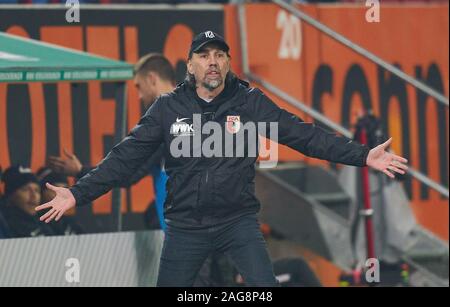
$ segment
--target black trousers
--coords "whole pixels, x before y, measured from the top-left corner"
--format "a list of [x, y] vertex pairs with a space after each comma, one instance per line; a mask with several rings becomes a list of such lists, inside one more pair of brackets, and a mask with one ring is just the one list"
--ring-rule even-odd
[[256, 215], [252, 214], [244, 216], [223, 225], [202, 230], [189, 230], [177, 229], [171, 226], [167, 227], [161, 256], [157, 286], [168, 287], [188, 287], [192, 286], [200, 268], [207, 257], [214, 251], [226, 254], [231, 260], [242, 277], [247, 286], [262, 287], [279, 286], [274, 274], [272, 266]]

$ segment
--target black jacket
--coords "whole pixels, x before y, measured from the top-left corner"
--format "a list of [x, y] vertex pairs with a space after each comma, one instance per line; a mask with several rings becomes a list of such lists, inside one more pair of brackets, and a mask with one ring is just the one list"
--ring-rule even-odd
[[[71, 189], [78, 205], [89, 203], [119, 184], [123, 179], [131, 176], [163, 142], [164, 146], [165, 167], [169, 176], [165, 206], [165, 217], [168, 225], [183, 228], [203, 228], [222, 223], [246, 214], [258, 212], [260, 205], [255, 196], [254, 178], [256, 157], [248, 155], [248, 139], [245, 140], [245, 155], [241, 157], [201, 157], [173, 157], [170, 151], [171, 141], [186, 138], [193, 142], [193, 137], [189, 133], [201, 135], [203, 142], [209, 135], [199, 133], [201, 129], [180, 130], [173, 127], [181, 122], [192, 124], [194, 114], [201, 114], [201, 126], [210, 121], [220, 124], [222, 136], [227, 132], [226, 126], [227, 116], [239, 116], [240, 123], [278, 122], [278, 142], [309, 156], [334, 162], [363, 167], [370, 149], [351, 140], [326, 132], [312, 123], [306, 123], [297, 117], [280, 108], [257, 88], [249, 88], [247, 83], [233, 77], [227, 79], [224, 91], [208, 104], [200, 99], [193, 88], [188, 83], [182, 83], [172, 92], [158, 98], [124, 140], [114, 147], [102, 162], [93, 170], [77, 182]], [[186, 131], [188, 135], [180, 136], [175, 133]], [[230, 148], [222, 146], [222, 154]], [[270, 136], [270, 131], [266, 131], [266, 135]]]
[[11, 238], [37, 237], [46, 236], [50, 236], [57, 235], [49, 224], [44, 223], [40, 222], [39, 217], [41, 216], [37, 215], [33, 216], [26, 213], [22, 210], [14, 206], [6, 205], [1, 208], [5, 219], [7, 221], [9, 228], [9, 234]]
[[51, 236], [57, 236], [83, 234], [83, 231], [80, 226], [75, 223], [76, 222], [69, 217], [64, 217], [57, 223], [46, 224], [40, 221], [40, 217], [45, 214], [45, 212], [39, 213], [35, 215], [31, 215], [25, 212], [21, 209], [12, 205], [3, 205], [0, 209], [0, 232], [1, 230], [1, 215], [3, 215], [6, 222], [7, 237], [16, 238], [32, 237]]

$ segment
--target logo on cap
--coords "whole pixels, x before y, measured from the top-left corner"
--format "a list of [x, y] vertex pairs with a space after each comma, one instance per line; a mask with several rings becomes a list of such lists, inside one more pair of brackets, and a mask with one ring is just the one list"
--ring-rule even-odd
[[19, 173], [23, 174], [26, 173], [30, 173], [32, 172], [30, 168], [26, 168], [21, 166], [20, 165], [18, 169]]
[[206, 38], [211, 38], [209, 39], [215, 38], [215, 36], [213, 32], [211, 31], [206, 31], [205, 34]]

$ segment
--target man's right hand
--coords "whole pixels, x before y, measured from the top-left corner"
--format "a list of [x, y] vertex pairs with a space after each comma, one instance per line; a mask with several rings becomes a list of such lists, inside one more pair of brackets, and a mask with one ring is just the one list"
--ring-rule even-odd
[[73, 195], [68, 188], [56, 187], [46, 182], [46, 187], [52, 190], [57, 194], [51, 201], [44, 204], [36, 207], [35, 210], [38, 211], [50, 208], [52, 208], [40, 218], [41, 221], [45, 221], [45, 223], [48, 223], [54, 219], [57, 221], [63, 216], [65, 212], [75, 207], [76, 201]]

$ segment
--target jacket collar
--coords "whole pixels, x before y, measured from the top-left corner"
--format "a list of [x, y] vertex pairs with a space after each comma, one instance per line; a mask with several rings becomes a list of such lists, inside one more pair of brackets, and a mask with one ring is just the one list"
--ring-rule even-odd
[[[229, 109], [238, 105], [245, 103], [245, 99], [242, 99], [244, 92], [243, 90], [249, 87], [249, 83], [245, 81], [240, 79], [234, 75], [231, 75], [229, 79], [227, 76], [226, 84], [224, 90], [215, 98], [209, 103], [219, 103], [220, 105], [216, 112], [215, 117], [218, 117], [224, 113]], [[200, 99], [197, 94], [195, 90], [190, 85], [185, 82], [181, 82], [174, 91], [175, 97], [185, 103], [193, 105], [194, 109], [200, 112], [201, 110], [198, 99]]]

